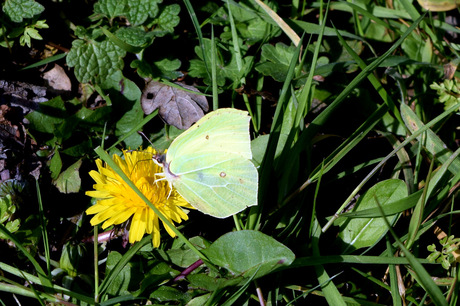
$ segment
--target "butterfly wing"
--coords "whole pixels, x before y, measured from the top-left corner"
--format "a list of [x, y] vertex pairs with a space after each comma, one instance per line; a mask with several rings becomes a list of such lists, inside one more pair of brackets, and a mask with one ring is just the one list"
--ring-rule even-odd
[[250, 206], [257, 205], [258, 179], [258, 174], [257, 170], [250, 160], [252, 156], [250, 147], [249, 126], [249, 117], [246, 112], [230, 109], [220, 109], [210, 113], [201, 119], [193, 126], [173, 141], [166, 155], [167, 170], [166, 176], [178, 191], [189, 203], [202, 212], [220, 218], [224, 218], [239, 212]]
[[223, 108], [209, 113], [203, 117], [191, 127], [176, 138], [168, 148], [167, 159], [168, 164], [172, 160], [180, 160], [180, 157], [187, 154], [196, 154], [212, 152], [233, 153], [248, 159], [252, 159], [252, 154], [250, 146], [249, 125], [250, 118], [247, 112], [229, 108]]

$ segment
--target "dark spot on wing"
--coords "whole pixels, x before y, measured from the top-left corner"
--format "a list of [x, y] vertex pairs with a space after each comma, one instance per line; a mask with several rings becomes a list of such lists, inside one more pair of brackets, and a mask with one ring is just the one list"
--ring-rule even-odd
[[220, 177], [224, 178], [225, 176], [226, 178], [226, 173], [222, 171], [220, 174]]

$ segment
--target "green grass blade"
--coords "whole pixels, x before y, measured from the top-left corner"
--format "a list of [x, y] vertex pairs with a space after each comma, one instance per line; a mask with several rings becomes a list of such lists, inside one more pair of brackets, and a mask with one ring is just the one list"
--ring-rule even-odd
[[[329, 305], [346, 305], [346, 304], [337, 288], [322, 265], [315, 265], [314, 267], [316, 272], [319, 284], [321, 284], [321, 288], [327, 301]], [[319, 249], [319, 242], [321, 233], [321, 229], [317, 220], [315, 218], [314, 227], [312, 233], [312, 251], [315, 256], [320, 256]]]
[[388, 222], [385, 216], [382, 215], [383, 219], [391, 234], [396, 241], [396, 243], [403, 253], [408, 260], [410, 265], [414, 272], [413, 274], [417, 280], [427, 292], [433, 300], [435, 305], [447, 305], [447, 302], [440, 289], [435, 283], [432, 279], [430, 275], [422, 265], [417, 259], [404, 245], [399, 239], [393, 229]]

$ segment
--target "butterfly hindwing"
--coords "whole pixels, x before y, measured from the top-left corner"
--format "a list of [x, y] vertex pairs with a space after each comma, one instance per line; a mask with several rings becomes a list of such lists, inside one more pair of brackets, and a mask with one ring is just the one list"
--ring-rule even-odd
[[258, 175], [257, 170], [250, 160], [244, 159], [237, 155], [233, 154], [229, 154], [223, 159], [214, 155], [202, 155], [203, 159], [188, 156], [191, 164], [185, 163], [183, 167], [176, 167], [172, 161], [170, 170], [180, 178], [173, 181], [173, 183], [178, 192], [197, 209], [203, 212], [220, 218], [224, 218], [239, 212], [250, 206], [257, 205]]

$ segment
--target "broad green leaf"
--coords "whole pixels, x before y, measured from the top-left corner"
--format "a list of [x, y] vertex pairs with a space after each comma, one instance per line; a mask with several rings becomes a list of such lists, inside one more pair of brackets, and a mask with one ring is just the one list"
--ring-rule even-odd
[[127, 1], [129, 9], [126, 16], [132, 25], [141, 25], [146, 21], [149, 16], [153, 18], [157, 16], [159, 12], [158, 4], [162, 2], [162, 0], [129, 0]]
[[262, 45], [261, 59], [258, 65], [256, 65], [255, 69], [260, 72], [264, 75], [273, 77], [276, 81], [283, 82], [286, 78], [287, 73], [289, 68], [290, 61], [294, 52], [296, 48], [293, 46], [288, 46], [282, 43], [278, 43], [274, 46], [269, 44]]
[[[344, 244], [346, 244], [346, 248], [344, 252], [348, 252], [364, 247], [368, 247], [373, 245], [381, 239], [381, 238], [388, 230], [385, 225], [385, 221], [380, 217], [374, 217], [372, 218], [354, 218], [340, 222], [340, 231], [339, 236]], [[352, 212], [378, 207], [379, 204], [383, 207], [407, 196], [407, 186], [403, 181], [395, 179], [390, 179], [378, 183], [368, 190], [364, 195], [360, 197]], [[398, 215], [387, 217], [391, 225], [397, 219]]]
[[68, 66], [75, 68], [74, 73], [79, 82], [86, 83], [94, 82], [95, 83], [100, 83], [109, 77], [117, 71], [121, 71], [124, 65], [123, 58], [126, 54], [126, 52], [110, 41], [97, 42], [97, 41], [86, 42], [82, 40], [74, 40], [72, 43], [72, 47], [66, 58]]
[[78, 245], [74, 245], [70, 243], [66, 243], [62, 250], [61, 256], [59, 262], [59, 267], [67, 272], [70, 277], [75, 277], [78, 275], [80, 260], [84, 255], [85, 257], [86, 250], [84, 246]]
[[[131, 271], [132, 273], [131, 263], [126, 263], [121, 270], [113, 279], [110, 285], [107, 289], [107, 293], [117, 296], [129, 294], [128, 288], [131, 278]], [[108, 256], [106, 266], [106, 274], [110, 274], [108, 272], [115, 268], [122, 258], [121, 254], [115, 251], [111, 251]]]
[[230, 286], [235, 286], [240, 284], [244, 282], [244, 277], [240, 276], [235, 277], [231, 276], [227, 278], [218, 278], [214, 276], [210, 276], [206, 274], [198, 273], [200, 274], [192, 274], [186, 277], [192, 287], [202, 288], [210, 291], [214, 291]]
[[340, 215], [336, 220], [335, 225], [337, 225], [343, 222], [343, 218], [362, 218], [381, 217], [382, 213], [387, 216], [393, 215], [404, 211], [410, 209], [416, 205], [420, 198], [422, 193], [422, 189], [416, 192], [394, 202], [388, 204], [380, 209], [378, 207], [359, 210], [351, 212], [347, 212]]
[[57, 179], [62, 169], [62, 160], [60, 156], [59, 150], [55, 149], [54, 154], [49, 163], [49, 167], [51, 174], [51, 178], [53, 179]]
[[127, 2], [127, 0], [100, 0], [94, 4], [94, 12], [97, 13], [107, 16], [109, 19], [113, 19], [115, 17], [122, 16], [127, 13], [128, 9]]
[[26, 116], [30, 123], [29, 128], [41, 132], [46, 133], [53, 134], [55, 130], [57, 125], [63, 122], [68, 116], [62, 99], [60, 96], [48, 101], [40, 103], [38, 110], [30, 113]]
[[163, 60], [155, 61], [153, 64], [153, 68], [159, 70], [159, 74], [162, 78], [171, 79], [175, 79], [180, 77], [183, 76], [183, 72], [178, 71], [181, 65], [181, 61], [177, 59], [169, 60], [171, 59], [161, 59]]
[[140, 53], [143, 49], [144, 48], [134, 46], [130, 44], [125, 42], [117, 36], [116, 36], [106, 29], [105, 28], [101, 28], [103, 32], [107, 37], [109, 41], [113, 43], [123, 50], [127, 52], [136, 53], [134, 54]]
[[[179, 267], [185, 268], [188, 267], [199, 259], [199, 258], [186, 244], [179, 240], [174, 240], [173, 246], [166, 252], [168, 256], [168, 261]], [[197, 237], [190, 238], [190, 242], [194, 244], [197, 248], [201, 250], [209, 246], [210, 243], [205, 240], [201, 237]]]
[[172, 287], [166, 286], [160, 286], [159, 288], [151, 293], [149, 297], [151, 299], [155, 299], [161, 302], [174, 301], [181, 305], [184, 305], [188, 303], [188, 301], [192, 298], [189, 293], [185, 293], [181, 290]]
[[81, 185], [81, 179], [79, 173], [80, 167], [83, 161], [80, 159], [72, 165], [68, 167], [65, 171], [63, 171], [53, 183], [58, 189], [62, 193], [75, 193], [79, 192]]
[[32, 18], [36, 15], [41, 14], [44, 10], [44, 6], [33, 0], [6, 0], [3, 5], [3, 12], [14, 22], [18, 23], [22, 22], [24, 18]]
[[94, 148], [93, 142], [89, 139], [85, 141], [82, 141], [72, 146], [68, 147], [65, 149], [61, 150], [62, 153], [77, 158], [90, 153]]
[[180, 6], [177, 4], [167, 5], [161, 12], [160, 15], [154, 22], [158, 27], [153, 31], [155, 35], [160, 37], [166, 34], [174, 32], [174, 28], [179, 24], [180, 20], [179, 14], [180, 10]]
[[207, 249], [203, 251], [210, 261], [222, 267], [224, 267], [235, 274], [247, 277], [252, 277], [255, 273], [255, 278], [259, 278], [272, 272], [278, 268], [290, 265], [295, 257], [291, 250], [271, 237], [257, 231], [245, 230], [225, 234], [218, 239]]
[[151, 288], [154, 288], [163, 284], [179, 274], [180, 272], [172, 268], [168, 263], [160, 261], [150, 263], [150, 269], [146, 271], [145, 278], [142, 280], [140, 292], [144, 292], [146, 290], [151, 290]]
[[141, 91], [136, 84], [122, 75], [121, 71], [117, 71], [105, 80], [102, 86], [106, 91], [110, 92], [111, 98], [113, 105], [112, 105], [118, 112], [123, 114], [121, 118], [117, 121], [115, 135], [120, 136], [125, 135], [129, 132], [131, 132], [130, 136], [124, 140], [126, 146], [132, 149], [136, 149], [142, 145], [142, 138], [133, 128], [140, 122], [141, 122], [144, 116], [140, 103]]
[[[416, 32], [412, 32], [404, 41], [401, 46], [402, 48], [410, 59], [421, 62], [426, 62], [430, 63], [432, 54], [432, 46], [430, 40], [427, 38], [422, 38], [421, 34]], [[403, 24], [401, 26], [401, 31], [403, 32], [407, 30], [407, 26]]]
[[138, 27], [129, 27], [125, 28], [121, 28], [116, 32], [116, 36], [126, 43], [133, 46], [138, 47], [145, 47], [149, 45], [153, 42], [153, 36], [154, 38], [153, 32], [145, 32], [144, 28]]

